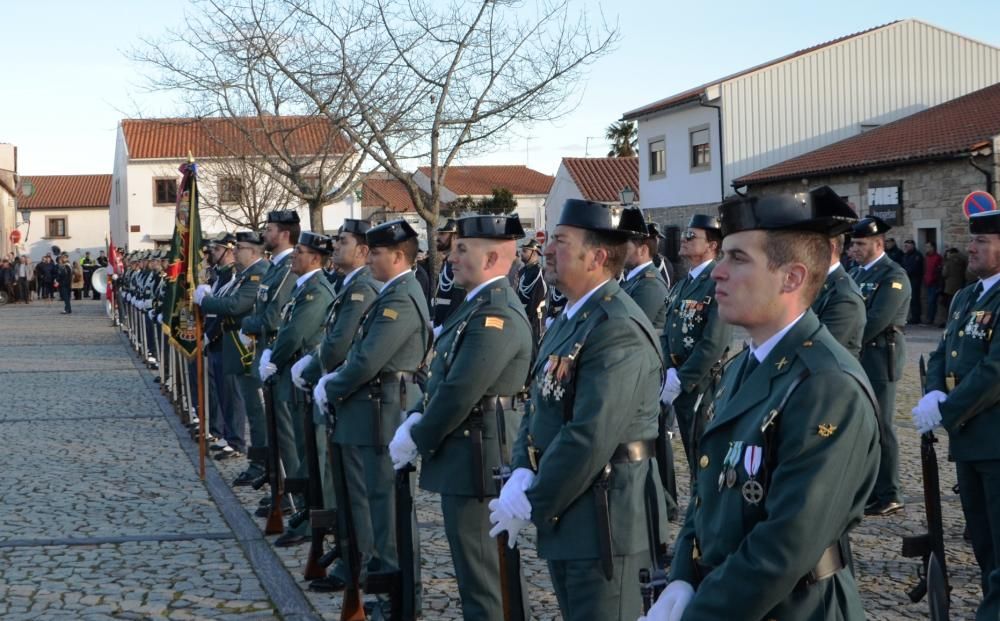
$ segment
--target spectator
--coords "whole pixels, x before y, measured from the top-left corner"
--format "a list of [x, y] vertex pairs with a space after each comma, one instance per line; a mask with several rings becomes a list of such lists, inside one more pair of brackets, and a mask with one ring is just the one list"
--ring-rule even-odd
[[71, 287], [73, 276], [73, 267], [70, 266], [68, 256], [64, 253], [59, 255], [56, 276], [56, 282], [61, 298], [64, 303], [64, 309], [61, 314], [71, 314], [71, 303], [70, 299], [71, 293]]
[[109, 263], [108, 259], [104, 250], [101, 250], [98, 257], [97, 257], [96, 261], [99, 267], [107, 267]]
[[[957, 249], [953, 247], [947, 250], [943, 261], [942, 274], [943, 283], [942, 302], [943, 306], [948, 309], [955, 294], [966, 285], [966, 281], [967, 261], [963, 254]], [[943, 321], [937, 326], [943, 328], [947, 319], [947, 314]]]
[[82, 266], [79, 262], [74, 262], [71, 267], [72, 269], [71, 287], [73, 294], [74, 300], [82, 300], [82, 296], [84, 288], [84, 274]]
[[930, 326], [936, 323], [938, 299], [943, 285], [942, 271], [943, 259], [936, 251], [936, 244], [931, 241], [927, 241], [924, 246], [924, 272], [923, 283], [926, 288], [927, 296], [927, 322]]
[[908, 276], [912, 291], [909, 314], [907, 324], [920, 324], [922, 311], [920, 295], [924, 272], [924, 260], [920, 252], [916, 250], [914, 240], [905, 240], [901, 264]]
[[7, 301], [12, 303], [15, 299], [15, 294], [16, 278], [14, 274], [14, 267], [9, 259], [4, 258], [3, 260], [0, 260], [0, 291], [3, 291], [7, 296]]
[[885, 244], [885, 252], [892, 260], [901, 265], [902, 265], [904, 252], [898, 247], [894, 238], [887, 238]]
[[35, 273], [38, 289], [38, 299], [53, 300], [53, 286], [55, 275], [55, 266], [52, 261], [51, 255], [46, 254], [36, 266]]
[[80, 264], [83, 270], [84, 282], [83, 291], [86, 298], [93, 298], [96, 294], [91, 285], [93, 272], [97, 269], [97, 265], [91, 256], [90, 252], [86, 250], [84, 257], [79, 260]]
[[17, 297], [18, 301], [22, 301], [26, 304], [30, 303], [30, 294], [29, 281], [32, 277], [32, 272], [29, 263], [29, 259], [27, 255], [21, 255], [15, 269], [15, 274], [17, 286]]

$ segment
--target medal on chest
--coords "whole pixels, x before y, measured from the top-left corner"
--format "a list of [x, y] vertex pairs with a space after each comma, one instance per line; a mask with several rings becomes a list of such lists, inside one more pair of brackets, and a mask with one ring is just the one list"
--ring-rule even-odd
[[739, 460], [743, 450], [744, 441], [736, 441], [730, 442], [729, 449], [724, 459], [722, 469], [718, 478], [718, 490], [721, 492], [724, 486], [727, 488], [733, 488], [737, 479], [737, 474], [736, 469], [739, 464]]
[[974, 339], [983, 339], [987, 338], [987, 332], [992, 316], [992, 312], [982, 311], [976, 311], [970, 315], [967, 323], [964, 329], [965, 336]]
[[763, 449], [761, 446], [751, 445], [746, 448], [743, 461], [744, 469], [748, 475], [748, 479], [744, 484], [741, 491], [744, 499], [748, 504], [756, 506], [764, 499], [764, 490], [762, 485], [756, 478], [762, 462], [763, 454]]
[[550, 355], [543, 370], [543, 378], [541, 392], [543, 398], [550, 398], [555, 401], [561, 401], [565, 394], [567, 386], [571, 380], [575, 365], [575, 359], [583, 345], [577, 342], [573, 348], [570, 354], [566, 356]]

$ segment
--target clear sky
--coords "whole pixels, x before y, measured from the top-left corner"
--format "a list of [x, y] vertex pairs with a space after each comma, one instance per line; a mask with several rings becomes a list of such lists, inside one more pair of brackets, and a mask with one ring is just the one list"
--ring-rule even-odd
[[[1000, 46], [1000, 0], [916, 0], [738, 1], [682, 2], [663, 0], [591, 0], [600, 3], [609, 19], [618, 19], [623, 36], [616, 50], [595, 65], [582, 86], [581, 105], [557, 123], [527, 128], [510, 137], [508, 145], [484, 156], [465, 159], [463, 163], [524, 163], [549, 174], [555, 174], [561, 157], [604, 156], [609, 148], [603, 137], [605, 128], [626, 111], [723, 76], [812, 45], [897, 19], [916, 18], [995, 46]], [[142, 67], [132, 64], [124, 55], [144, 37], [154, 37], [165, 28], [178, 26], [188, 1], [114, 0], [83, 2], [76, 0], [0, 0], [5, 28], [0, 39], [0, 55], [5, 70], [0, 93], [0, 141], [18, 145], [21, 175], [110, 173], [113, 165], [115, 130], [120, 119], [140, 111], [145, 118], [179, 114], [166, 96], [142, 93]]]

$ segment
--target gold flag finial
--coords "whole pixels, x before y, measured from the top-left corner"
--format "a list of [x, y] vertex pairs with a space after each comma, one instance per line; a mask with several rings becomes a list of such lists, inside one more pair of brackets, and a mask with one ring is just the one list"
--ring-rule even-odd
[[188, 162], [190, 163], [194, 163], [195, 159], [194, 161], [193, 155], [191, 150], [189, 148], [188, 155]]

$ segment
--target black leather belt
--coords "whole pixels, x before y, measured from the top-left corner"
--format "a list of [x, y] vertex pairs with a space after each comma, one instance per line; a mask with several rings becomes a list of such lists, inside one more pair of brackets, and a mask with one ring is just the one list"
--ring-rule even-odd
[[618, 445], [608, 463], [616, 464], [623, 463], [632, 463], [644, 461], [653, 457], [655, 450], [655, 440], [640, 440]]
[[[839, 543], [835, 543], [824, 550], [819, 560], [811, 570], [796, 583], [795, 589], [805, 588], [819, 583], [831, 577], [846, 566], [844, 560]], [[696, 567], [699, 583], [705, 579], [716, 567], [693, 561]]]

